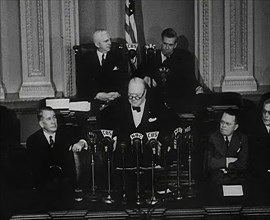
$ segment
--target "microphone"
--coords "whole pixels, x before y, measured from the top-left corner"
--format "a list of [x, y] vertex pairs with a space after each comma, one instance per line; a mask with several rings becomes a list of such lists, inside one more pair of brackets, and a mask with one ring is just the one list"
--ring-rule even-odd
[[136, 52], [138, 45], [138, 43], [127, 43], [126, 46], [128, 50], [128, 54], [130, 59], [134, 59], [136, 56]]
[[134, 133], [130, 135], [131, 140], [131, 144], [138, 152], [141, 147], [141, 151], [143, 154], [142, 144], [143, 134], [139, 133]]
[[125, 152], [126, 147], [126, 143], [124, 141], [120, 143], [120, 145], [121, 153], [124, 154]]
[[108, 150], [112, 150], [112, 146], [114, 142], [114, 140], [112, 138], [113, 131], [111, 130], [105, 130], [101, 129], [101, 132], [103, 136], [104, 137], [102, 141], [101, 141], [104, 146], [105, 152], [108, 152]]
[[160, 151], [159, 146], [160, 148], [160, 144], [157, 139], [157, 138], [159, 134], [159, 131], [155, 131], [153, 132], [147, 132], [146, 135], [148, 140], [147, 144], [149, 144], [149, 145], [152, 149], [153, 155], [157, 154], [160, 155]]
[[95, 134], [93, 131], [91, 131], [87, 133], [87, 139], [88, 145], [92, 151], [93, 149], [95, 153], [96, 152], [97, 138], [96, 132]]
[[156, 45], [154, 44], [146, 44], [145, 46], [146, 54], [148, 55], [152, 55], [153, 56], [156, 52]]
[[165, 85], [166, 85], [167, 79], [170, 73], [170, 69], [168, 67], [164, 66], [163, 66], [158, 69], [158, 73], [161, 79], [162, 84]]

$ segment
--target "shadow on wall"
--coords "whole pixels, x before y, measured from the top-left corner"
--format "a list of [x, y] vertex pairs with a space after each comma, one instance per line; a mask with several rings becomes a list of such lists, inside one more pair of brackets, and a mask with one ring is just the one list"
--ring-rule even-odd
[[0, 143], [4, 144], [13, 145], [19, 145], [20, 143], [20, 122], [18, 118], [17, 117], [15, 112], [3, 106], [0, 106]]

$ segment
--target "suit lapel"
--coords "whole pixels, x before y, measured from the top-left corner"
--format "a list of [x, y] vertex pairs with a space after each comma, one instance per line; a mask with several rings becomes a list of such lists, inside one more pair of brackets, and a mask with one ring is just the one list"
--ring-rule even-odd
[[220, 146], [223, 154], [227, 154], [226, 153], [228, 150], [228, 148], [225, 142], [224, 137], [220, 132], [218, 133], [220, 141]]
[[240, 144], [239, 146], [240, 141], [238, 136], [235, 132], [232, 137], [230, 142], [229, 149], [231, 152], [236, 152], [239, 150]]
[[158, 50], [158, 52], [156, 58], [156, 63], [159, 65], [157, 66], [161, 66], [162, 62], [161, 54], [161, 50]]
[[50, 146], [44, 134], [42, 129], [40, 129], [40, 134], [41, 140], [40, 138], [41, 144], [40, 146], [45, 146], [43, 147], [49, 148]]
[[128, 109], [128, 112], [127, 110], [128, 114], [128, 118], [131, 123], [132, 128], [135, 129], [136, 129], [136, 128], [133, 117], [132, 112], [130, 104], [128, 107], [127, 105]]

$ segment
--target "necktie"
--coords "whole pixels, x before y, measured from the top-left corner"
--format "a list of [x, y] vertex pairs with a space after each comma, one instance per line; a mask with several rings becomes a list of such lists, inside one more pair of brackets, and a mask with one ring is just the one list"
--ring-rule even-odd
[[50, 147], [53, 148], [54, 142], [54, 141], [52, 137], [53, 136], [49, 136]]
[[103, 66], [105, 62], [105, 54], [102, 54], [102, 58], [101, 65]]
[[138, 112], [142, 111], [141, 110], [140, 107], [136, 107], [132, 106], [132, 109]]
[[229, 146], [229, 140], [227, 136], [225, 136], [225, 142], [227, 146], [228, 148]]

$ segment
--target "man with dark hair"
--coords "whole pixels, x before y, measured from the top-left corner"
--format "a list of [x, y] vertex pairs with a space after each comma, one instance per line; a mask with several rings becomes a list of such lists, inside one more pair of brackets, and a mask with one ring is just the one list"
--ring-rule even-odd
[[219, 130], [211, 134], [209, 138], [208, 149], [208, 169], [212, 178], [216, 183], [221, 184], [240, 184], [244, 179], [244, 175], [247, 168], [248, 150], [248, 143], [247, 136], [242, 133], [237, 131], [239, 125], [239, 121], [238, 110], [229, 109], [223, 113], [220, 122], [220, 126]]
[[87, 149], [87, 142], [79, 136], [77, 138], [75, 131], [66, 127], [58, 127], [57, 120], [54, 110], [50, 107], [42, 107], [37, 114], [39, 124], [41, 128], [37, 131], [28, 137], [26, 144], [29, 162], [29, 166], [33, 176], [34, 186], [35, 188], [39, 188], [46, 191], [52, 189], [58, 190], [68, 185], [73, 188], [76, 178], [74, 157], [73, 152], [79, 152], [83, 149]]
[[177, 49], [177, 33], [172, 28], [168, 28], [162, 31], [161, 38], [161, 49], [156, 51], [156, 52], [152, 58], [146, 57], [145, 61], [142, 63], [138, 69], [137, 74], [145, 80], [149, 87], [154, 88], [155, 92], [162, 98], [168, 107], [172, 107], [174, 109], [178, 112], [180, 111], [191, 110], [188, 108], [192, 108], [195, 95], [203, 92], [203, 90], [195, 75], [195, 63], [194, 58], [189, 51], [182, 49]]

